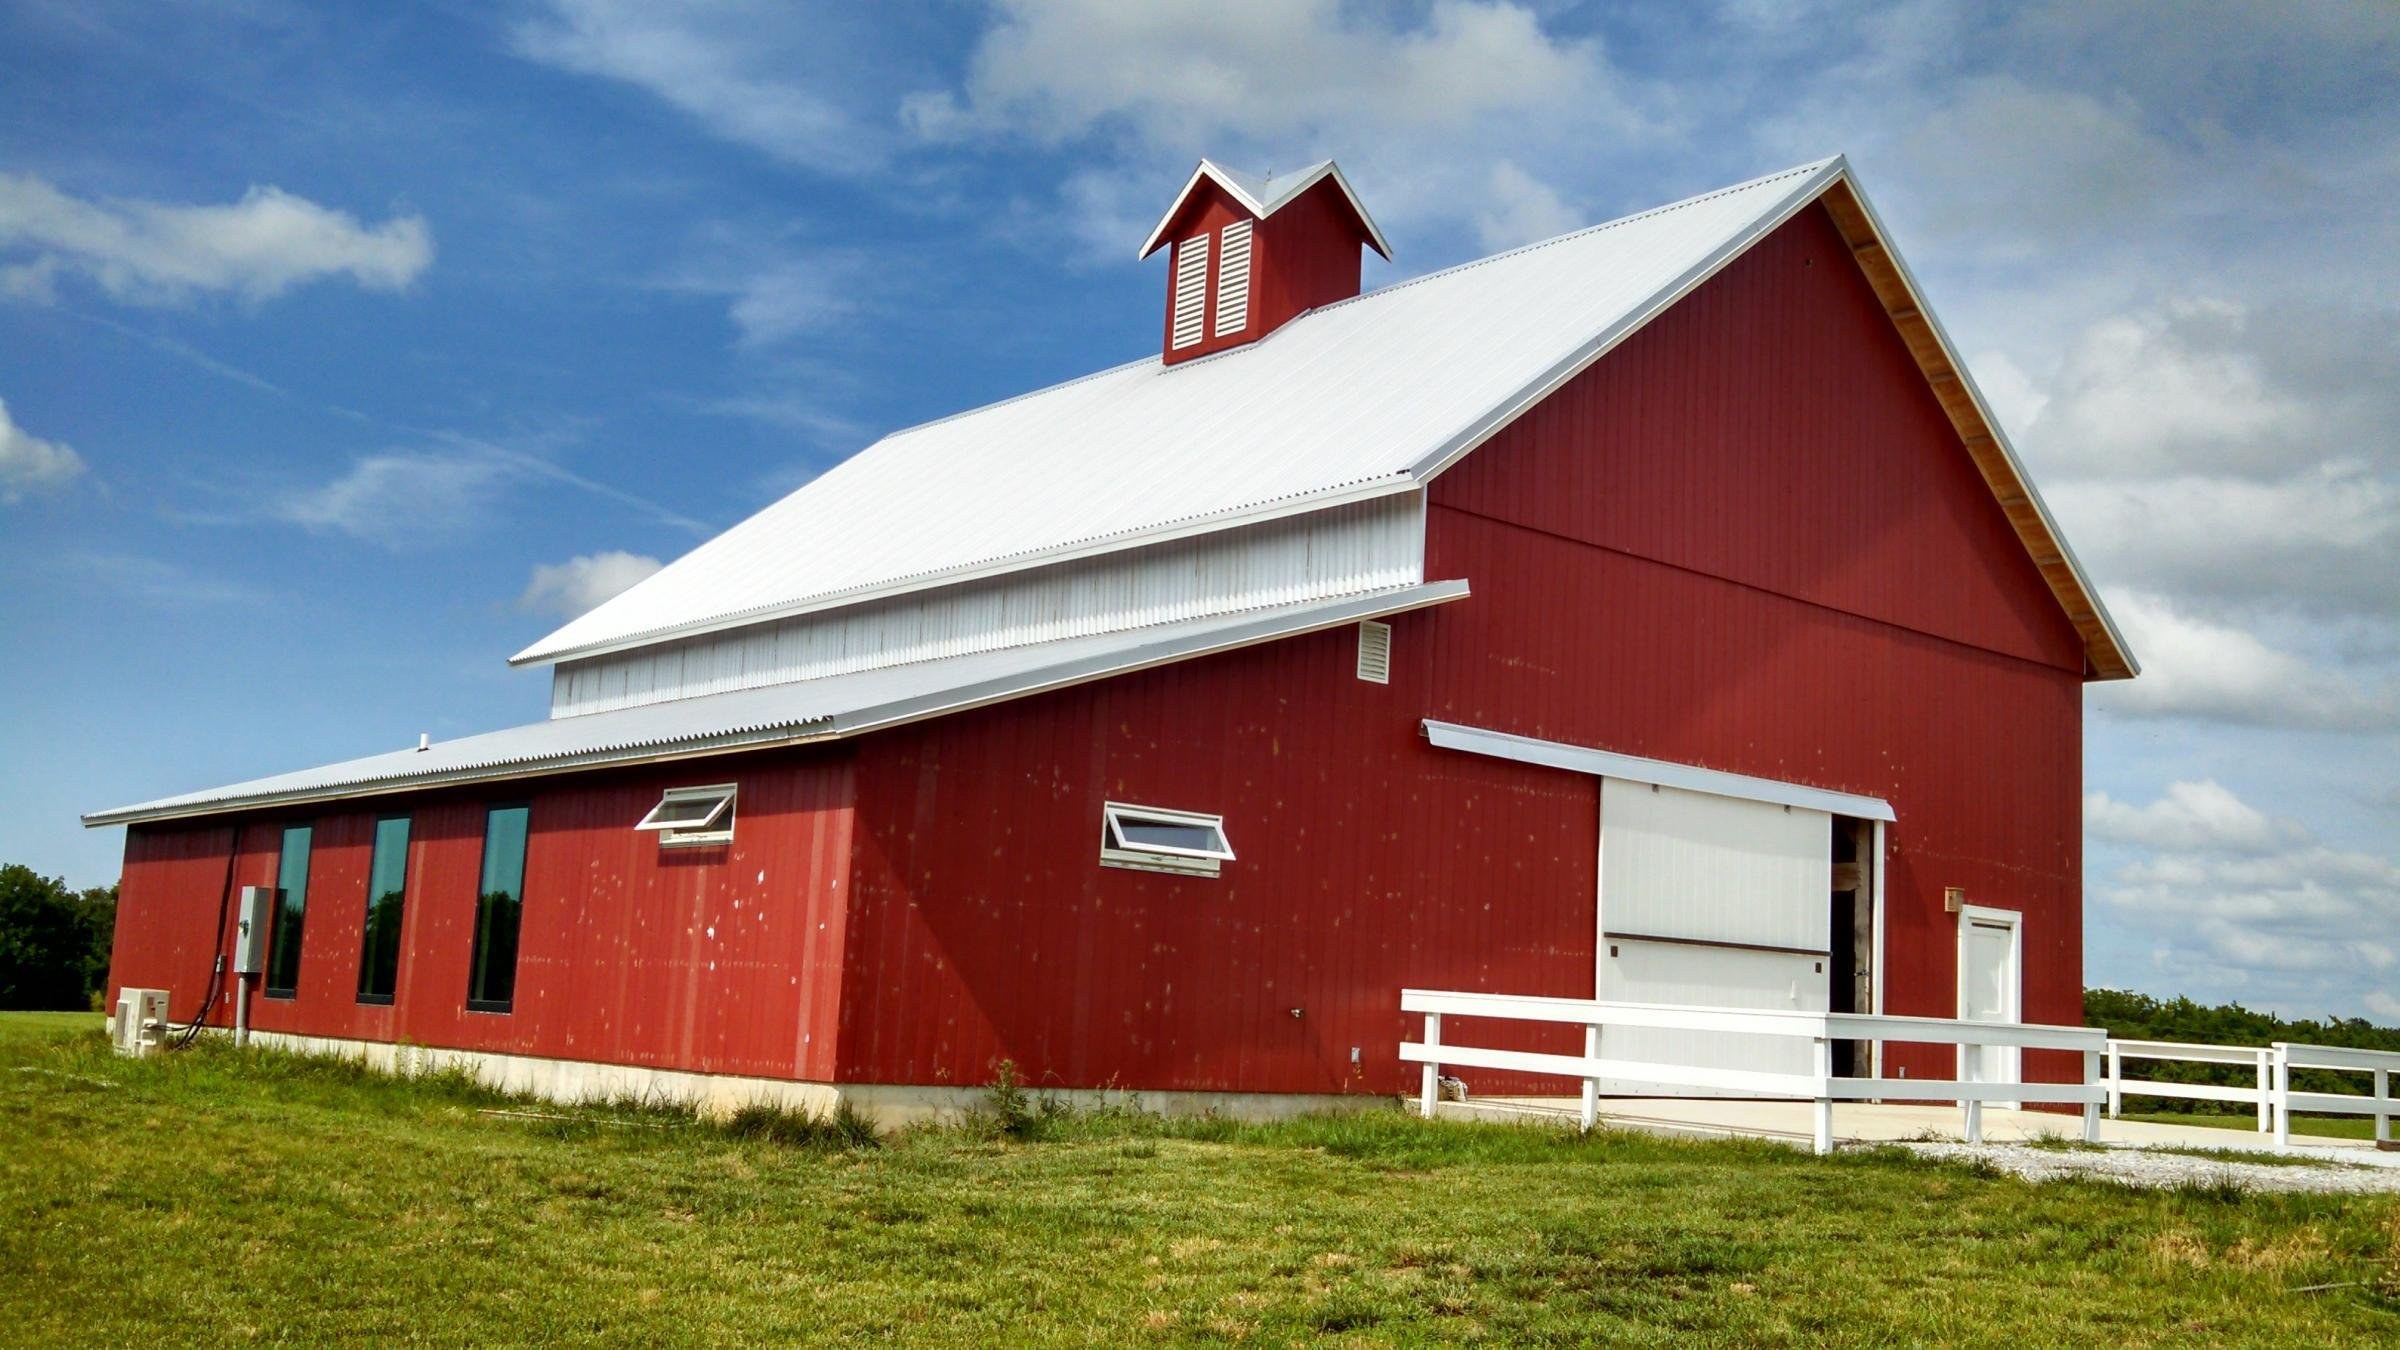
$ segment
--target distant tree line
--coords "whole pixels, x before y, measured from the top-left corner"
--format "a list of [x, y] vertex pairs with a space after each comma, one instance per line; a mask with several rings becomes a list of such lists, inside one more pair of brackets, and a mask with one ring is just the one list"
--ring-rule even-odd
[[61, 878], [43, 876], [20, 864], [0, 865], [0, 1010], [88, 1010], [105, 987], [118, 898], [117, 885], [71, 890]]
[[[2128, 991], [2089, 988], [2084, 997], [2086, 1025], [2106, 1028], [2113, 1038], [2262, 1047], [2276, 1041], [2400, 1052], [2400, 1029], [2380, 1027], [2361, 1018], [2289, 1019], [2231, 1004], [2204, 1005], [2183, 996], [2167, 1000]], [[2128, 1075], [2179, 1083], [2207, 1083], [2244, 1087], [2256, 1085], [2256, 1071], [2247, 1067], [2145, 1061], [2128, 1063]], [[2362, 1094], [2368, 1085], [2363, 1075], [2305, 1069], [2293, 1071], [2293, 1089], [2307, 1092]], [[2139, 1110], [2216, 1112], [2230, 1109], [2225, 1104], [2141, 1097]]]

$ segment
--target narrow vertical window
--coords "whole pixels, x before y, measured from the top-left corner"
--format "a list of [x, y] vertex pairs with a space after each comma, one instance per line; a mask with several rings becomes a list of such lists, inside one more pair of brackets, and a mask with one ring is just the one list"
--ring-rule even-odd
[[1171, 347], [1179, 349], [1200, 343], [1204, 335], [1206, 288], [1211, 236], [1204, 234], [1184, 240], [1177, 245], [1175, 255], [1175, 279]]
[[492, 808], [488, 814], [467, 1002], [470, 1011], [511, 1012], [516, 971], [529, 807], [518, 805]]
[[271, 997], [296, 997], [306, 906], [308, 876], [313, 829], [309, 826], [291, 826], [283, 831], [277, 886], [277, 901], [271, 924], [270, 944], [264, 979], [264, 992]]
[[1240, 331], [1247, 325], [1253, 223], [1245, 219], [1228, 225], [1220, 231], [1218, 278], [1212, 334], [1219, 337]]
[[405, 815], [380, 818], [375, 829], [364, 918], [358, 998], [361, 1003], [391, 1003], [395, 994], [405, 887], [410, 821]]

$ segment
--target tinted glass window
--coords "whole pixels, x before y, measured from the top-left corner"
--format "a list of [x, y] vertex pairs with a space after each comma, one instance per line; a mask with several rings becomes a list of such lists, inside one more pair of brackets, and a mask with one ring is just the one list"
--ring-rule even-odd
[[269, 950], [264, 980], [266, 994], [287, 997], [296, 995], [307, 897], [307, 884], [313, 829], [308, 826], [293, 826], [283, 832], [277, 884], [277, 902], [272, 921]]
[[523, 805], [492, 808], [488, 815], [467, 1006], [474, 1010], [505, 1012], [512, 1006], [520, 921], [529, 808]]
[[395, 993], [404, 898], [410, 822], [406, 816], [379, 819], [376, 826], [367, 892], [358, 995], [362, 1001], [389, 1002]]

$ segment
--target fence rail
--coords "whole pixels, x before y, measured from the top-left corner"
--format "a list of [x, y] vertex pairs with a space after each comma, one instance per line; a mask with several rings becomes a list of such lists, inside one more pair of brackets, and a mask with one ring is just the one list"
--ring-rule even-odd
[[[1420, 1110], [1430, 1116], [1437, 1107], [1441, 1067], [1475, 1067], [1577, 1078], [1582, 1082], [1581, 1121], [1587, 1130], [1596, 1122], [1598, 1085], [1604, 1079], [1659, 1086], [1814, 1101], [1813, 1147], [1821, 1154], [1832, 1149], [1832, 1103], [1890, 1098], [1958, 1103], [1970, 1142], [1981, 1142], [1983, 1104], [1997, 1101], [2081, 1104], [2085, 1139], [2096, 1141], [2105, 1091], [2097, 1084], [2106, 1035], [2103, 1029], [1879, 1015], [1746, 1010], [1404, 989], [1401, 1009], [1425, 1017], [1423, 1041], [1402, 1043], [1399, 1057], [1422, 1066]], [[1836, 1076], [1832, 1070], [1833, 1045], [1842, 1040], [2078, 1051], [2085, 1057], [2084, 1082], [2063, 1084], [1986, 1081], [1976, 1076], [1980, 1055], [1961, 1054], [1962, 1079], [1932, 1080]], [[1806, 1039], [1813, 1045], [1812, 1068], [1807, 1074], [1603, 1058], [1600, 1035], [1606, 1026]], [[1440, 1039], [1443, 1016], [1582, 1026], [1584, 1054], [1575, 1056], [1447, 1044]]]
[[[2097, 1142], [2101, 1110], [2117, 1117], [2127, 1095], [2255, 1104], [2261, 1133], [2271, 1133], [2278, 1150], [2290, 1147], [2289, 1116], [2293, 1110], [2373, 1116], [2377, 1141], [2391, 1139], [2391, 1118], [2400, 1112], [2391, 1090], [2400, 1072], [2400, 1053], [2282, 1043], [2258, 1048], [2112, 1039], [2100, 1028], [1877, 1015], [1736, 1009], [1403, 989], [1401, 1010], [1424, 1017], [1423, 1039], [1400, 1045], [1400, 1058], [1421, 1065], [1420, 1111], [1434, 1114], [1444, 1065], [1581, 1079], [1581, 1122], [1587, 1130], [1596, 1123], [1599, 1085], [1603, 1079], [1700, 1094], [1735, 1093], [1814, 1102], [1813, 1144], [1818, 1153], [1831, 1151], [1833, 1102], [1893, 1099], [1957, 1103], [1968, 1142], [1982, 1142], [1982, 1107], [1989, 1102], [2081, 1104], [2083, 1139]], [[1834, 1043], [1848, 1041], [2070, 1051], [2084, 1056], [2081, 1083], [1990, 1081], [1977, 1077], [1981, 1055], [1962, 1053], [1960, 1080], [1836, 1076], [1832, 1070]], [[1813, 1044], [1812, 1068], [1806, 1074], [1603, 1057], [1602, 1031], [1611, 1027], [1805, 1039]], [[1582, 1055], [1519, 1051], [1443, 1042], [1444, 1016], [1582, 1027]], [[2125, 1077], [2126, 1061], [2250, 1066], [2258, 1076], [2254, 1088]], [[2290, 1074], [2296, 1068], [2370, 1074], [2367, 1096], [2291, 1091]]]

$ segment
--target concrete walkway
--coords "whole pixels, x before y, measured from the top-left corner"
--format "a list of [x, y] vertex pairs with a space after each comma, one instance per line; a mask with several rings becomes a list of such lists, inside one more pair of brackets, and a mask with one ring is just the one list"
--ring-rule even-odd
[[[1812, 1139], [1813, 1103], [1795, 1101], [1719, 1100], [1649, 1097], [1600, 1099], [1599, 1112], [1603, 1125], [1684, 1136], [1765, 1138], [1808, 1148]], [[1836, 1143], [1963, 1139], [1962, 1112], [1955, 1106], [1843, 1103], [1832, 1108]], [[2102, 1119], [2101, 1140], [2104, 1146], [2272, 1152], [2272, 1136], [2247, 1130]], [[1999, 1144], [2048, 1139], [2080, 1140], [2082, 1126], [2078, 1116], [1987, 1107], [1982, 1115], [1985, 1142]], [[1579, 1111], [1578, 1099], [1547, 1097], [1490, 1097], [1442, 1104], [1445, 1116], [1576, 1122]], [[2400, 1153], [2378, 1151], [2370, 1141], [2294, 1135], [2292, 1156], [2400, 1169]]]

